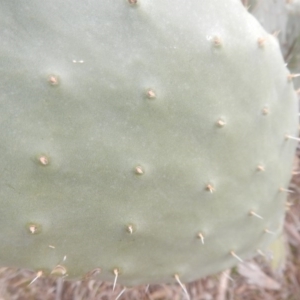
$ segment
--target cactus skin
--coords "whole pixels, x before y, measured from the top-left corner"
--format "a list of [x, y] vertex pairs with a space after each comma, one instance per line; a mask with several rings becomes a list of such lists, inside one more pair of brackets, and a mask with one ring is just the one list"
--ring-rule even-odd
[[[263, 27], [270, 33], [277, 33], [283, 56], [288, 65], [288, 68], [294, 73], [300, 73], [300, 4], [299, 0], [280, 1], [272, 0], [266, 0], [257, 2], [257, 0], [242, 0], [244, 4], [248, 7], [250, 12], [255, 16]], [[297, 89], [300, 87], [300, 81], [298, 77], [294, 82]]]
[[267, 33], [237, 0], [184, 1], [178, 0], [140, 0], [136, 4], [121, 0], [111, 0], [80, 2], [54, 0], [46, 2], [35, 0], [28, 2], [13, 0], [0, 3], [1, 42], [0, 47], [0, 100], [1, 114], [0, 151], [1, 179], [0, 184], [1, 224], [0, 265], [15, 266], [76, 278], [96, 269], [101, 279], [132, 285], [175, 281], [176, 273], [183, 283], [226, 269], [266, 248], [282, 228], [286, 193], [283, 189], [288, 186], [297, 142], [288, 137], [298, 135], [297, 97], [275, 38]]

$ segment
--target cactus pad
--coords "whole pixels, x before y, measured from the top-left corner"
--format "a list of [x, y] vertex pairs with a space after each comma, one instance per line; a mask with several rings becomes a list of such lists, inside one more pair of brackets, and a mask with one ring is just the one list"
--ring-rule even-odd
[[297, 100], [292, 80], [281, 56], [276, 38], [268, 34], [237, 0], [185, 0], [153, 0], [27, 1], [9, 0], [0, 3], [0, 125], [0, 155], [1, 177], [0, 182], [1, 226], [0, 262], [1, 266], [16, 266], [73, 278], [95, 275], [104, 280], [131, 285], [174, 281], [179, 278], [185, 282], [225, 269], [264, 250], [281, 231], [288, 184], [290, 179], [298, 129]]

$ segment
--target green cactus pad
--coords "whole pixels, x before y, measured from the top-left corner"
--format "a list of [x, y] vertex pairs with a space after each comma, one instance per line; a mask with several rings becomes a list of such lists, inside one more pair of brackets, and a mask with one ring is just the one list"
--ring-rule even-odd
[[282, 229], [287, 188], [290, 178], [298, 131], [297, 100], [291, 76], [285, 66], [276, 39], [265, 32], [238, 0], [185, 0], [148, 0], [32, 1], [11, 0], [0, 3], [0, 148], [1, 177], [0, 182], [1, 225], [0, 262], [1, 266], [16, 266], [75, 279], [96, 274], [100, 279], [130, 285], [193, 280], [228, 268], [266, 248]]

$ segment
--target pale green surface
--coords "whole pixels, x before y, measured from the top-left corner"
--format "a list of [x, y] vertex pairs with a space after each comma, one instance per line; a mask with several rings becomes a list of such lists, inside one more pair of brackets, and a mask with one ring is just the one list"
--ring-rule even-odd
[[[278, 39], [280, 44], [282, 53], [289, 69], [294, 73], [300, 73], [300, 1], [296, 0], [293, 1], [261, 0], [262, 1], [252, 0], [247, 2], [250, 7], [249, 11], [255, 16], [266, 31], [272, 34], [276, 33]], [[295, 81], [295, 85], [298, 89], [300, 86], [300, 81], [298, 77]]]
[[287, 248], [287, 243], [282, 233], [280, 236], [279, 236], [270, 244], [269, 249], [271, 255], [271, 259], [270, 264], [273, 270], [274, 271], [278, 273], [282, 273], [285, 268], [286, 264], [287, 255], [286, 246]]
[[[72, 1], [11, 1], [0, 2], [0, 148], [1, 177], [0, 182], [1, 225], [0, 265], [52, 270], [58, 263], [64, 265], [71, 279], [98, 267], [102, 269], [100, 279], [114, 280], [113, 268], [120, 268], [118, 282], [130, 285], [157, 282], [172, 282], [174, 273], [178, 273], [182, 281], [189, 281], [230, 267], [239, 262], [228, 253], [233, 249], [239, 257], [246, 258], [254, 255], [257, 249], [265, 249], [274, 236], [263, 231], [280, 232], [284, 215], [285, 193], [279, 193], [279, 187], [288, 187], [296, 141], [285, 140], [285, 134], [297, 135], [297, 101], [276, 41], [262, 29], [237, 0], [184, 1], [178, 0], [141, 0], [137, 7], [131, 7], [126, 1], [96, 0], [79, 3]], [[31, 234], [26, 227], [30, 222], [40, 224], [40, 234]], [[53, 87], [47, 80], [52, 75], [59, 76], [59, 84]], [[50, 163], [44, 166], [37, 161], [40, 155], [48, 156]], [[156, 92], [156, 99], [148, 99], [145, 92], [150, 88]], [[215, 47], [211, 41], [216, 36], [220, 37], [223, 46]], [[220, 117], [227, 121], [223, 129], [215, 125]], [[263, 220], [248, 215], [250, 209], [263, 216]], [[144, 174], [138, 175], [133, 171], [136, 166], [144, 167]], [[256, 42], [259, 37], [267, 38], [261, 49]], [[212, 194], [204, 188], [210, 182], [216, 190]], [[203, 246], [196, 234], [201, 231], [205, 237]], [[264, 173], [255, 170], [260, 163], [266, 167]], [[262, 115], [262, 109], [269, 106], [270, 114]], [[132, 236], [125, 228], [133, 224]]]

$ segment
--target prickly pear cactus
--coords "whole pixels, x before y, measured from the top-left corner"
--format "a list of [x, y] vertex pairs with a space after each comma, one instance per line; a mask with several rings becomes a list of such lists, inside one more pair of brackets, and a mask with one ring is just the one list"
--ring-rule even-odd
[[[258, 20], [263, 27], [269, 32], [278, 35], [278, 39], [281, 47], [282, 53], [289, 69], [296, 73], [300, 73], [300, 4], [300, 0], [289, 0], [285, 1], [269, 0], [260, 1], [254, 0], [242, 0], [245, 6], [247, 6], [249, 10]], [[295, 83], [298, 89], [300, 86], [300, 81], [298, 77]]]
[[131, 285], [160, 282], [189, 281], [225, 269], [264, 250], [281, 230], [284, 216], [284, 208], [298, 131], [297, 100], [292, 81], [293, 77], [285, 67], [276, 39], [265, 31], [237, 0], [214, 0], [204, 1], [158, 0], [24, 1], [13, 0], [0, 2], [0, 101], [1, 109], [0, 154], [1, 176], [0, 184], [1, 226], [0, 265], [36, 269], [38, 276], [50, 273], [75, 278], [98, 274], [101, 279]]

